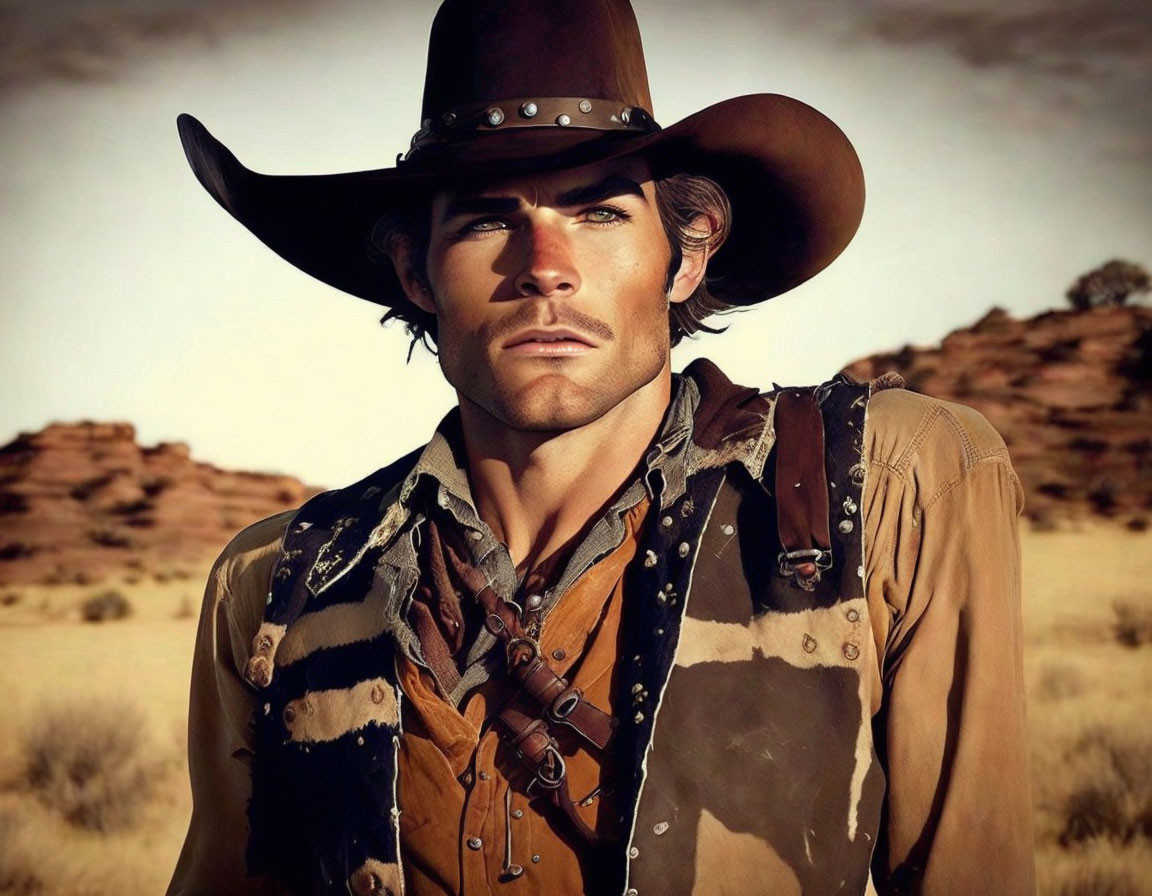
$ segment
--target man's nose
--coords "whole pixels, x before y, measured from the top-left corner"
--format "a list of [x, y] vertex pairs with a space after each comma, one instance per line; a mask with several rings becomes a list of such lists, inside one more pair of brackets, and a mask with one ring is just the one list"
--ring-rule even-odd
[[538, 296], [571, 295], [580, 289], [580, 279], [571, 245], [563, 230], [563, 222], [533, 223], [525, 229], [522, 264], [516, 279], [517, 290], [521, 296]]

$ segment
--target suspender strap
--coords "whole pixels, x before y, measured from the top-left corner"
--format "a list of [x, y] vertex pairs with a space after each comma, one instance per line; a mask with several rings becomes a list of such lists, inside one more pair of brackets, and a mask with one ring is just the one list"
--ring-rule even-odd
[[829, 496], [824, 464], [825, 454], [824, 426], [814, 389], [784, 389], [777, 395], [775, 417], [777, 457], [775, 479], [778, 532], [782, 550], [778, 558], [782, 575], [793, 576], [801, 588], [809, 588], [819, 580], [821, 571], [831, 566], [831, 542], [828, 518]]

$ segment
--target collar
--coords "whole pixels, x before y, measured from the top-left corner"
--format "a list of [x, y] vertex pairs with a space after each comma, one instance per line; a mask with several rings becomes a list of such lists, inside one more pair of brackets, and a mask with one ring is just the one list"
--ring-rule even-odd
[[[686, 478], [696, 472], [735, 462], [743, 464], [753, 478], [760, 478], [774, 438], [771, 416], [772, 403], [762, 399], [757, 390], [735, 385], [711, 362], [702, 358], [690, 364], [683, 374], [673, 374], [672, 398], [660, 428], [645, 458], [643, 476], [651, 499], [666, 507], [684, 493]], [[479, 522], [469, 485], [459, 409], [455, 408], [441, 421], [400, 489], [400, 502], [409, 510], [418, 485], [425, 481], [435, 492], [440, 507], [451, 507], [461, 522], [468, 526]]]
[[[284, 541], [282, 561], [316, 551], [316, 558], [305, 578], [309, 592], [318, 596], [374, 548], [387, 548], [420, 510], [415, 493], [426, 481], [440, 507], [450, 510], [480, 550], [474, 559], [481, 564], [496, 547], [474, 506], [468, 480], [458, 409], [447, 415], [398, 486], [389, 488], [389, 479], [411, 459], [406, 458], [351, 487], [319, 497], [324, 508], [302, 508]], [[740, 462], [754, 479], [759, 479], [775, 437], [772, 416], [773, 402], [753, 389], [733, 385], [713, 363], [701, 358], [673, 379], [673, 398], [653, 444], [645, 456], [645, 467], [640, 481], [627, 488], [614, 510], [640, 500], [639, 488], [646, 488], [654, 506], [664, 509], [685, 493], [687, 479], [696, 472]], [[312, 541], [319, 549], [297, 550], [297, 541]]]

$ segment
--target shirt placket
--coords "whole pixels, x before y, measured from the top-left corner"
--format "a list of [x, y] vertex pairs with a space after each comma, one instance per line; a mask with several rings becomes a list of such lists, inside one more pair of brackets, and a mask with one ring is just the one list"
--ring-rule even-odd
[[472, 766], [464, 777], [466, 794], [460, 836], [461, 874], [462, 892], [469, 894], [478, 893], [493, 893], [492, 883], [499, 880], [504, 859], [504, 847], [503, 790], [508, 787], [495, 770], [495, 754], [498, 742], [496, 733], [491, 729], [482, 736], [474, 755]]

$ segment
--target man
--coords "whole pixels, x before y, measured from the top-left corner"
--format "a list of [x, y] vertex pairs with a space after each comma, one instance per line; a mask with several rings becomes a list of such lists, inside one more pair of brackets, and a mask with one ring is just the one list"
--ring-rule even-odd
[[862, 180], [853, 148], [829, 120], [795, 100], [761, 94], [720, 103], [662, 131], [654, 122], [636, 24], [626, 0], [446, 0], [433, 26], [421, 127], [397, 168], [351, 175], [273, 179], [249, 171], [190, 117], [180, 130], [195, 174], [222, 205], [291, 263], [343, 290], [380, 303], [435, 348], [460, 403], [419, 453], [239, 534], [216, 565], [206, 593], [193, 676], [190, 739], [194, 816], [170, 892], [534, 893], [1030, 893], [1032, 868], [1021, 671], [1016, 519], [1021, 494], [1001, 440], [975, 412], [888, 387], [838, 378], [817, 388], [760, 393], [734, 385], [706, 361], [673, 376], [669, 347], [714, 312], [776, 296], [826, 267], [853, 235], [863, 206]]

